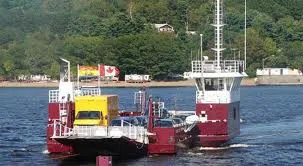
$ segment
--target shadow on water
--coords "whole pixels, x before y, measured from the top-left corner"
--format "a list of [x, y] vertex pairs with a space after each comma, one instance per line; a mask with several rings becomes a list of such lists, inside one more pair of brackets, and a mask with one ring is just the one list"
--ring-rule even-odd
[[[59, 155], [49, 154], [49, 158], [52, 160], [57, 161], [57, 165], [62, 166], [76, 165], [87, 166], [95, 166], [96, 164], [96, 156], [82, 156], [75, 154], [77, 155]], [[129, 163], [134, 162], [140, 158], [140, 157], [125, 158], [117, 157], [113, 156], [112, 161], [113, 165], [121, 165], [121, 166], [125, 165], [125, 163]], [[128, 165], [130, 164], [126, 164]]]

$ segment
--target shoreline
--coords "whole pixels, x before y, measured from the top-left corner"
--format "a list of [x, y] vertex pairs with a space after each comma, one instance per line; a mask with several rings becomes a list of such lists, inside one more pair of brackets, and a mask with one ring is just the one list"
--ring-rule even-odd
[[[116, 81], [102, 82], [100, 83], [100, 87], [107, 88], [137, 88], [144, 87], [148, 88], [163, 87], [194, 87], [195, 85], [194, 80], [186, 80], [182, 81], [154, 81], [142, 83], [127, 83], [123, 81], [117, 82]], [[0, 82], [0, 88], [51, 88], [58, 88], [59, 84], [59, 82], [15, 82], [3, 81], [5, 82]], [[244, 86], [256, 86], [254, 79], [246, 79], [242, 80], [241, 85]], [[98, 86], [98, 82], [93, 82], [85, 83], [81, 82], [79, 86]], [[75, 85], [76, 87], [76, 82]]]
[[[101, 82], [100, 85], [101, 88], [139, 88], [144, 87], [148, 88], [175, 87], [195, 87], [195, 85], [194, 80], [185, 80], [183, 81], [154, 81], [142, 83], [127, 83], [123, 81], [117, 82], [118, 81]], [[3, 81], [1, 82], [0, 83], [0, 88], [58, 88], [59, 86], [59, 82], [17, 82]], [[259, 84], [255, 82], [255, 78], [247, 78], [242, 80], [241, 85], [241, 86], [245, 87], [264, 86], [298, 86], [303, 85], [303, 83], [302, 82], [294, 83], [269, 83], [271, 84], [265, 83], [259, 83]], [[98, 86], [98, 85], [97, 81], [93, 82], [85, 83], [81, 82], [79, 86]], [[75, 85], [76, 87], [76, 82]]]

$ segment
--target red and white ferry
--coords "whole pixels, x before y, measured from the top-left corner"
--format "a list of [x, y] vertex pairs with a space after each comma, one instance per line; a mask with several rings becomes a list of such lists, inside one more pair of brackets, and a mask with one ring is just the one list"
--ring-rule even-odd
[[197, 60], [192, 61], [192, 71], [185, 73], [185, 77], [191, 79], [195, 79], [196, 89], [196, 105], [197, 125], [199, 129], [199, 133], [198, 136], [200, 140], [200, 146], [209, 147], [219, 146], [223, 144], [240, 133], [240, 84], [243, 77], [247, 76], [244, 71], [245, 67], [245, 62], [241, 60], [223, 60], [223, 28], [225, 24], [223, 22], [223, 0], [216, 0], [215, 18], [213, 24], [215, 31], [215, 44], [213, 49], [215, 60], [209, 60], [207, 56], [202, 56], [202, 34], [201, 37], [201, 57]]
[[[200, 146], [219, 146], [223, 144], [240, 133], [240, 85], [242, 78], [246, 76], [245, 70], [245, 63], [240, 60], [222, 60], [223, 54], [223, 0], [216, 0], [215, 20], [213, 25], [215, 28], [215, 46], [213, 49], [215, 53], [215, 60], [208, 60], [208, 57], [202, 56], [202, 48], [200, 60], [196, 60], [192, 61], [192, 71], [185, 74], [186, 78], [194, 79], [196, 83], [196, 115], [190, 116], [186, 118], [185, 123], [177, 123], [171, 119], [165, 117], [164, 104], [158, 101], [154, 102], [149, 98], [147, 103], [146, 95], [140, 91], [135, 97], [135, 104], [139, 104], [137, 112], [118, 112], [118, 96], [114, 95], [102, 95], [100, 88], [76, 88], [70, 78], [70, 65], [69, 61], [62, 59], [65, 63], [61, 70], [60, 77], [59, 89], [49, 91], [49, 98], [47, 136], [47, 148], [50, 153], [65, 153], [85, 155], [139, 156], [150, 154], [176, 154], [181, 145], [191, 146], [198, 142]], [[148, 109], [148, 121], [147, 126], [138, 125], [123, 118], [137, 116], [143, 114], [146, 105]], [[113, 125], [112, 122], [116, 118], [120, 118], [120, 123]]]
[[[89, 156], [106, 155], [124, 157], [129, 157], [142, 156], [150, 154], [175, 154], [180, 147], [179, 144], [188, 146], [193, 144], [193, 137], [190, 131], [194, 126], [182, 122], [178, 123], [171, 118], [167, 118], [167, 112], [164, 108], [164, 103], [159, 101], [152, 101], [151, 97], [147, 100], [146, 95], [144, 91], [139, 91], [135, 96], [135, 103], [137, 106], [137, 111], [131, 112], [118, 112], [118, 95], [102, 95], [99, 87], [95, 88], [79, 88], [74, 87], [74, 83], [70, 81], [70, 65], [69, 61], [62, 59], [65, 63], [61, 70], [61, 77], [58, 90], [49, 90], [47, 138], [47, 148], [50, 153], [65, 153]], [[134, 118], [144, 114], [145, 110], [147, 105], [148, 114], [146, 124], [138, 124]]]

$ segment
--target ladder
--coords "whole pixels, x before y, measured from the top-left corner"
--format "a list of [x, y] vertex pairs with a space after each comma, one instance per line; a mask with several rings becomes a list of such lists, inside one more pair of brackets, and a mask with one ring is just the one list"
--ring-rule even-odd
[[141, 91], [135, 92], [134, 97], [134, 103], [136, 106], [137, 111], [140, 111], [141, 113], [145, 113], [144, 112], [146, 97], [146, 93], [147, 92], [143, 91], [139, 90]]
[[62, 124], [67, 124], [68, 112], [67, 103], [65, 102], [60, 102], [59, 105], [59, 118]]
[[153, 104], [154, 116], [157, 117], [161, 118], [163, 116], [163, 112], [165, 108], [165, 106], [164, 102], [159, 102], [161, 101], [157, 102], [153, 102]]

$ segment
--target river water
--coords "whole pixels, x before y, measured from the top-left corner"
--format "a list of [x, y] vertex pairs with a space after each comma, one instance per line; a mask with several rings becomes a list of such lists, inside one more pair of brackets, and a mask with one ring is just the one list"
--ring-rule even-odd
[[[176, 155], [145, 157], [136, 160], [120, 161], [114, 161], [114, 165], [127, 165], [136, 166], [149, 165], [161, 166], [174, 165], [178, 166], [191, 165], [270, 165], [303, 165], [303, 86], [261, 86], [259, 87], [245, 87], [241, 88], [241, 135], [233, 140], [226, 147], [214, 148], [206, 148], [189, 150]], [[43, 88], [0, 88], [0, 165], [66, 165], [95, 165], [94, 161], [83, 161], [76, 159], [68, 159], [70, 160], [59, 159], [47, 153], [45, 139], [46, 135], [48, 92], [49, 89]], [[155, 96], [161, 97], [166, 103], [168, 108], [183, 110], [194, 110], [195, 92], [195, 88], [152, 88], [147, 91]], [[102, 90], [104, 94], [120, 94], [120, 108], [125, 109], [133, 106], [133, 92], [138, 90], [135, 88], [105, 88]]]

